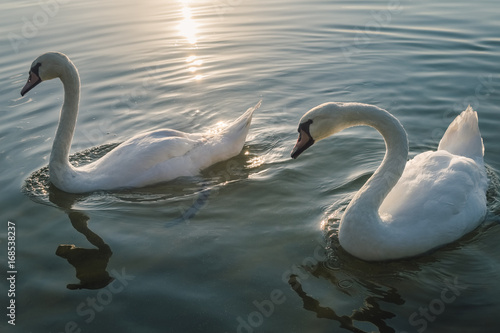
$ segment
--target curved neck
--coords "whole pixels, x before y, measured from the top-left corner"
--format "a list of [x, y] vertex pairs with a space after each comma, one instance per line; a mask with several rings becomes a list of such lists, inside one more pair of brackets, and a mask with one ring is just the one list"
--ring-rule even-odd
[[80, 81], [77, 68], [71, 63], [65, 67], [60, 77], [63, 84], [64, 92], [64, 101], [60, 115], [59, 122], [52, 148], [51, 156], [49, 165], [69, 166], [69, 153], [76, 124], [78, 112], [80, 89]]
[[352, 121], [351, 126], [360, 125], [365, 125], [370, 126], [378, 130], [383, 137], [386, 145], [386, 153], [381, 164], [372, 176], [357, 193], [349, 205], [346, 211], [347, 216], [349, 211], [356, 211], [358, 223], [368, 222], [369, 218], [360, 218], [359, 212], [370, 215], [374, 214], [378, 216], [378, 210], [383, 201], [390, 191], [396, 184], [400, 178], [404, 170], [407, 161], [408, 153], [408, 141], [406, 132], [398, 120], [388, 112], [382, 109], [374, 107], [362, 107], [352, 114]]

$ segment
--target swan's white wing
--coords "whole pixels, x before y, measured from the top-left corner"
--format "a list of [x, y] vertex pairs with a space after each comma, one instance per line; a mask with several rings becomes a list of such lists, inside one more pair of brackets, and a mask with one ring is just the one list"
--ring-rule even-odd
[[196, 175], [203, 169], [213, 164], [237, 155], [243, 147], [251, 121], [254, 110], [260, 106], [260, 102], [254, 107], [249, 109], [241, 116], [226, 128], [213, 130], [202, 134], [189, 134], [169, 129], [157, 130], [137, 135], [119, 145], [97, 161], [81, 167], [66, 170], [58, 186], [69, 192], [77, 193], [92, 191], [97, 189], [107, 190], [130, 187], [140, 187], [171, 180], [179, 177]]
[[435, 152], [428, 152], [417, 155], [414, 159], [408, 162], [401, 178], [385, 199], [379, 210], [380, 216], [396, 230], [400, 227], [405, 228], [407, 233], [410, 229], [415, 231], [414, 237], [425, 237], [422, 242], [431, 241], [434, 235], [439, 238], [439, 242], [443, 244], [453, 240], [474, 229], [482, 220], [486, 212], [486, 200], [487, 178], [483, 167], [470, 158], [454, 155], [442, 149]]
[[122, 143], [95, 163], [95, 167], [104, 168], [108, 165], [118, 166], [124, 162], [130, 169], [131, 163], [135, 165], [135, 169], [147, 169], [160, 162], [174, 157], [183, 155], [204, 141], [200, 138], [192, 139], [192, 135], [168, 129], [148, 132], [137, 135]]
[[232, 157], [240, 152], [245, 141], [250, 125], [253, 113], [260, 106], [260, 102], [250, 108], [230, 125], [225, 128], [201, 134], [190, 134], [170, 129], [163, 129], [140, 134], [135, 136], [121, 144], [99, 160], [88, 166], [88, 170], [94, 168], [102, 172], [107, 169], [111, 173], [120, 169], [127, 168], [129, 173], [139, 178], [148, 178], [149, 170], [153, 168], [159, 171], [163, 167], [166, 171], [161, 173], [168, 179], [157, 176], [156, 180], [165, 181], [173, 178], [168, 176], [170, 164], [166, 163], [169, 159], [179, 158], [172, 164], [181, 167], [184, 162], [185, 176], [196, 172], [218, 161]]
[[[87, 173], [89, 182], [94, 182], [104, 189], [120, 184], [124, 187], [135, 186], [139, 178], [144, 179], [144, 175], [148, 174], [149, 170], [167, 161], [187, 154], [193, 149], [207, 141], [200, 135], [194, 135], [168, 129], [148, 132], [137, 135], [119, 145], [103, 157], [93, 163], [84, 166], [79, 169], [81, 173]], [[185, 169], [189, 169], [189, 165], [184, 165]]]

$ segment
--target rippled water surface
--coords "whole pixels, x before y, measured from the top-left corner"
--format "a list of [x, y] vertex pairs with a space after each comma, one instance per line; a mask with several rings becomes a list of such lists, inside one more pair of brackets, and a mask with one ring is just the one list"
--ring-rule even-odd
[[[500, 47], [500, 3], [496, 1], [293, 1], [208, 0], [82, 1], [42, 0], [38, 2], [4, 0], [0, 5], [0, 188], [0, 241], [3, 276], [8, 276], [7, 240], [8, 222], [16, 224], [15, 296], [8, 296], [10, 284], [1, 282], [1, 332], [498, 332], [500, 304], [500, 216], [498, 175], [500, 168], [500, 76], [498, 70]], [[349, 201], [382, 161], [385, 143], [375, 130], [355, 127], [320, 143], [294, 161], [289, 156], [296, 139], [298, 119], [309, 109], [326, 101], [355, 101], [379, 105], [398, 117], [409, 134], [411, 156], [436, 147], [451, 120], [469, 104], [478, 111], [491, 185], [488, 194], [489, 213], [484, 224], [461, 240], [420, 258], [384, 263], [366, 263], [347, 254], [338, 245], [338, 220]], [[262, 99], [241, 155], [206, 169], [200, 176], [136, 190], [72, 195], [60, 191], [48, 181], [47, 166], [62, 99], [62, 85], [57, 81], [44, 82], [24, 97], [19, 96], [31, 63], [39, 54], [54, 50], [66, 53], [78, 68], [82, 83], [80, 112], [71, 152], [73, 163], [82, 165], [103, 155], [120, 142], [143, 130], [169, 128], [198, 133], [236, 117]], [[9, 300], [15, 299], [15, 326], [8, 324]]]

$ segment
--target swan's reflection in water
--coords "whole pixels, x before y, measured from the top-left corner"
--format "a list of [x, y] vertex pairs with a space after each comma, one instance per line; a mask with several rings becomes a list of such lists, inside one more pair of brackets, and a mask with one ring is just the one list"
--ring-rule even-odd
[[[368, 322], [376, 326], [380, 332], [395, 332], [394, 329], [388, 326], [385, 321], [396, 316], [394, 313], [384, 310], [380, 307], [379, 302], [387, 302], [399, 305], [405, 304], [405, 302], [395, 288], [390, 288], [386, 291], [378, 289], [377, 286], [373, 285], [371, 291], [378, 291], [378, 295], [372, 295], [368, 296], [364, 299], [363, 306], [357, 309], [353, 309], [352, 313], [350, 316], [337, 314], [335, 310], [330, 307], [321, 305], [319, 301], [307, 293], [303, 288], [296, 275], [292, 275], [289, 280], [289, 284], [292, 288], [303, 301], [303, 307], [305, 310], [315, 312], [317, 318], [321, 318], [333, 320], [339, 322], [341, 327], [352, 332], [361, 333], [367, 332], [356, 327], [354, 322]], [[341, 286], [341, 281], [336, 283]]]
[[88, 223], [89, 217], [82, 213], [78, 212], [71, 212], [68, 215], [72, 225], [78, 232], [82, 233], [91, 244], [97, 247], [93, 249], [81, 248], [74, 245], [63, 244], [59, 245], [56, 251], [56, 255], [65, 259], [76, 269], [76, 276], [81, 282], [77, 284], [68, 284], [67, 288], [72, 290], [77, 289], [99, 289], [108, 285], [113, 279], [106, 270], [110, 258], [112, 254], [110, 247], [104, 242], [102, 238], [88, 228]]
[[[200, 178], [192, 179], [180, 179], [168, 183], [146, 188], [111, 192], [99, 192], [92, 194], [74, 194], [63, 192], [50, 183], [48, 167], [44, 167], [34, 172], [26, 181], [23, 191], [35, 202], [46, 205], [55, 206], [65, 212], [75, 230], [84, 235], [89, 242], [97, 248], [86, 248], [69, 244], [60, 244], [56, 251], [56, 255], [67, 260], [76, 269], [76, 276], [81, 282], [66, 285], [68, 289], [94, 289], [103, 288], [113, 281], [107, 271], [107, 266], [112, 253], [110, 248], [103, 239], [88, 227], [90, 217], [84, 213], [75, 209], [77, 205], [89, 206], [111, 203], [119, 208], [125, 205], [138, 207], [145, 203], [149, 205], [156, 203], [165, 213], [166, 220], [165, 227], [173, 227], [182, 223], [187, 223], [204, 207], [208, 200], [216, 197], [219, 191], [224, 185], [248, 178], [252, 171], [260, 165], [247, 167], [256, 156], [245, 148], [242, 153], [228, 160], [217, 163], [204, 170]], [[70, 161], [74, 164], [84, 165], [97, 159], [113, 149], [117, 144], [110, 144], [92, 148], [70, 156]], [[165, 207], [171, 207], [171, 210], [164, 210]]]
[[89, 217], [83, 213], [72, 209], [74, 203], [82, 196], [63, 192], [51, 185], [49, 188], [49, 200], [55, 204], [66, 212], [73, 227], [87, 239], [95, 248], [88, 248], [78, 247], [72, 244], [60, 244], [55, 253], [58, 256], [67, 260], [76, 270], [76, 276], [80, 282], [67, 284], [67, 288], [71, 290], [84, 289], [99, 289], [105, 287], [114, 280], [109, 274], [107, 270], [107, 266], [112, 253], [110, 248], [101, 237], [91, 230], [88, 226]]
[[397, 317], [401, 317], [401, 313], [392, 312], [406, 306], [407, 301], [400, 291], [401, 282], [406, 278], [399, 273], [413, 274], [421, 270], [421, 265], [435, 261], [432, 257], [418, 260], [398, 261], [378, 263], [372, 263], [363, 261], [354, 257], [341, 248], [336, 235], [339, 219], [334, 221], [329, 221], [331, 229], [326, 232], [327, 243], [324, 256], [313, 265], [301, 265], [298, 274], [291, 274], [288, 278], [288, 284], [301, 300], [303, 309], [314, 313], [316, 317], [336, 322], [339, 327], [351, 332], [361, 333], [376, 332], [393, 333], [397, 331], [392, 325], [396, 322], [404, 326]]
[[[367, 262], [356, 258], [347, 253], [340, 245], [338, 239], [338, 227], [347, 203], [344, 199], [338, 204], [340, 208], [327, 218], [322, 225], [326, 240], [326, 256], [315, 256], [317, 262], [313, 265], [301, 265], [298, 274], [290, 274], [287, 283], [301, 300], [304, 310], [315, 313], [316, 317], [334, 321], [347, 331], [392, 333], [424, 331], [427, 326], [444, 327], [457, 324], [452, 311], [469, 311], [478, 294], [475, 290], [485, 289], [485, 280], [496, 281], [498, 274], [498, 261], [490, 256], [486, 245], [488, 238], [487, 233], [499, 223], [500, 207], [500, 182], [497, 176], [489, 171], [491, 182], [487, 198], [490, 212], [481, 226], [458, 241], [448, 244], [425, 255], [412, 258], [380, 262]], [[478, 310], [477, 316], [483, 318], [483, 322], [489, 322], [489, 316]]]

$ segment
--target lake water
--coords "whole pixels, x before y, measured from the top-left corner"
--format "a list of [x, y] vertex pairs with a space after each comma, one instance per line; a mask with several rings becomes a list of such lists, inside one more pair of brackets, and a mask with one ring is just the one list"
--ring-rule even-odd
[[[42, 0], [38, 2], [6, 0], [0, 4], [0, 188], [0, 240], [3, 277], [15, 268], [15, 281], [3, 279], [1, 332], [412, 332], [497, 332], [500, 327], [500, 212], [498, 178], [500, 167], [500, 19], [500, 1], [357, 1], [240, 0], [98, 1]], [[489, 213], [484, 224], [465, 238], [423, 257], [386, 263], [366, 263], [347, 254], [337, 245], [338, 215], [380, 163], [385, 151], [382, 137], [373, 129], [353, 128], [320, 143], [296, 160], [290, 158], [299, 119], [309, 109], [326, 101], [354, 101], [379, 105], [398, 117], [409, 134], [411, 155], [437, 148], [440, 137], [453, 118], [470, 104], [477, 111], [485, 148], [485, 159], [492, 180], [488, 194]], [[196, 133], [233, 119], [262, 99], [262, 106], [256, 113], [242, 154], [205, 170], [201, 175], [139, 190], [70, 195], [48, 185], [46, 168], [62, 102], [62, 85], [57, 81], [44, 82], [23, 98], [19, 95], [32, 61], [47, 50], [66, 53], [79, 68], [82, 84], [80, 112], [72, 149], [76, 164], [92, 160], [138, 132], [161, 127]], [[8, 226], [15, 228], [16, 253], [14, 267], [8, 268], [7, 244]], [[9, 304], [15, 300], [15, 326], [9, 325]], [[77, 284], [98, 280], [79, 290]], [[67, 243], [80, 248], [68, 252]]]

